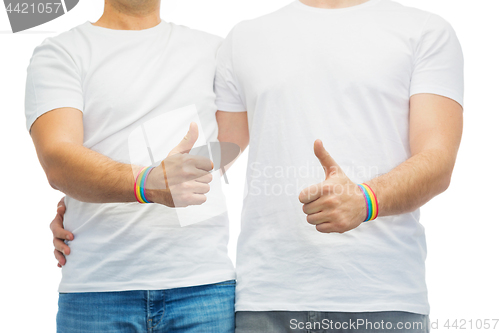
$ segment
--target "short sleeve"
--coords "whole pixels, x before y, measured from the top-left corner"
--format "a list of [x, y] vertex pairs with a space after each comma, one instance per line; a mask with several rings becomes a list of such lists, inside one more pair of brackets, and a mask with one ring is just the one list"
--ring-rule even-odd
[[461, 46], [455, 32], [449, 23], [440, 17], [432, 14], [428, 19], [423, 29], [421, 39], [416, 50], [414, 67], [411, 80], [410, 92], [410, 96], [421, 93], [428, 93], [435, 94], [450, 98], [456, 101], [463, 106], [464, 84], [464, 61]]
[[235, 74], [233, 64], [233, 30], [224, 41], [219, 49], [217, 57], [217, 67], [215, 81], [216, 104], [218, 110], [230, 112], [243, 112], [248, 110], [242, 101], [238, 87], [238, 83]]
[[73, 59], [67, 51], [62, 47], [49, 39], [36, 48], [30, 62], [27, 71], [27, 76], [25, 100], [25, 108], [26, 124], [28, 132], [37, 118], [49, 111], [63, 107], [71, 107], [83, 111], [84, 102], [83, 99], [81, 77]]

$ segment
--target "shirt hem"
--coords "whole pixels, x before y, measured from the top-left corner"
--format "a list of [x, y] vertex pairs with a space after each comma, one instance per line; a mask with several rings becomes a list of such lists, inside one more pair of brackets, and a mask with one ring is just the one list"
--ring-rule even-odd
[[445, 89], [447, 88], [431, 87], [417, 87], [410, 90], [410, 96], [416, 95], [417, 94], [421, 94], [425, 93], [438, 95], [449, 98], [455, 101], [461, 105], [463, 108], [464, 104], [464, 100], [461, 94], [455, 92], [451, 90]]
[[225, 112], [245, 112], [247, 111], [245, 107], [241, 105], [235, 104], [226, 103], [216, 102], [217, 110]]
[[204, 285], [213, 284], [230, 280], [235, 280], [236, 276], [234, 272], [225, 272], [196, 278], [171, 280], [150, 282], [132, 282], [97, 284], [73, 284], [61, 283], [58, 289], [58, 293], [73, 293], [96, 292], [113, 292], [139, 290], [161, 290]]
[[337, 312], [369, 312], [392, 311], [398, 311], [407, 312], [425, 315], [429, 315], [431, 309], [426, 305], [409, 304], [401, 303], [371, 304], [334, 304], [330, 303], [326, 304], [319, 303], [311, 304], [298, 304], [276, 303], [240, 303], [236, 302], [236, 312], [241, 311], [261, 311], [265, 312], [270, 311], [296, 311]]
[[27, 130], [30, 131], [33, 124], [39, 117], [46, 113], [55, 109], [67, 107], [77, 109], [83, 112], [83, 105], [81, 101], [69, 100], [57, 100], [47, 103], [43, 104], [37, 108], [36, 112], [33, 116], [28, 117], [26, 122]]

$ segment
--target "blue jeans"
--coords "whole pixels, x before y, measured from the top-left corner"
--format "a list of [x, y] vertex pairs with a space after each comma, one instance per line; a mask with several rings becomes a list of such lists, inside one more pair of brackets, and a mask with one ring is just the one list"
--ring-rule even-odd
[[59, 293], [59, 310], [57, 316], [57, 333], [123, 333], [142, 332], [146, 333], [161, 332], [175, 333], [179, 332], [188, 333], [234, 333], [234, 308], [235, 280], [208, 285], [162, 290], [76, 293]]

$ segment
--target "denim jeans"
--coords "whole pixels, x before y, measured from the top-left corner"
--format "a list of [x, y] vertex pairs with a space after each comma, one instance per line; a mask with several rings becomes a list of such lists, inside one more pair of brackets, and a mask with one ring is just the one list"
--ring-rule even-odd
[[236, 313], [236, 333], [344, 333], [379, 333], [383, 332], [406, 333], [429, 333], [429, 316], [420, 314], [398, 311], [368, 312], [327, 312], [305, 311], [294, 312], [292, 311], [280, 311], [258, 312], [240, 311]]
[[213, 284], [190, 287], [161, 290], [107, 292], [73, 293], [59, 293], [59, 310], [57, 316], [57, 333], [125, 333], [140, 332], [149, 333], [158, 332], [179, 333], [230, 333], [234, 332], [234, 304], [235, 280]]

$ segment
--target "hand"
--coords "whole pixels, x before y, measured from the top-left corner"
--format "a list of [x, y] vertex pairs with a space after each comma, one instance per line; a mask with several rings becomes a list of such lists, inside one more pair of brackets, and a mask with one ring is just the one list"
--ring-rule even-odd
[[357, 227], [366, 219], [366, 205], [364, 196], [359, 186], [350, 180], [339, 166], [324, 148], [323, 144], [320, 140], [316, 140], [314, 144], [314, 152], [325, 170], [326, 176], [325, 181], [302, 190], [299, 196], [299, 201], [304, 204], [303, 210], [307, 215], [307, 222], [315, 226], [318, 231], [324, 233], [344, 233]]
[[66, 208], [63, 197], [58, 204], [57, 209], [57, 213], [54, 219], [50, 224], [50, 228], [53, 234], [54, 255], [58, 262], [57, 266], [61, 267], [65, 265], [66, 261], [65, 255], [70, 255], [70, 249], [68, 245], [63, 241], [68, 240], [74, 240], [74, 235], [70, 232], [64, 229], [63, 223], [64, 215]]
[[192, 155], [189, 154], [198, 138], [198, 126], [193, 121], [190, 125], [188, 133], [183, 139], [169, 154], [165, 160], [158, 166], [153, 169], [147, 179], [145, 189], [148, 200], [171, 207], [186, 207], [190, 205], [199, 205], [203, 203], [207, 200], [205, 194], [209, 192], [210, 188], [209, 184], [212, 180], [212, 176], [210, 172], [213, 168], [213, 164], [211, 160], [205, 157]]

